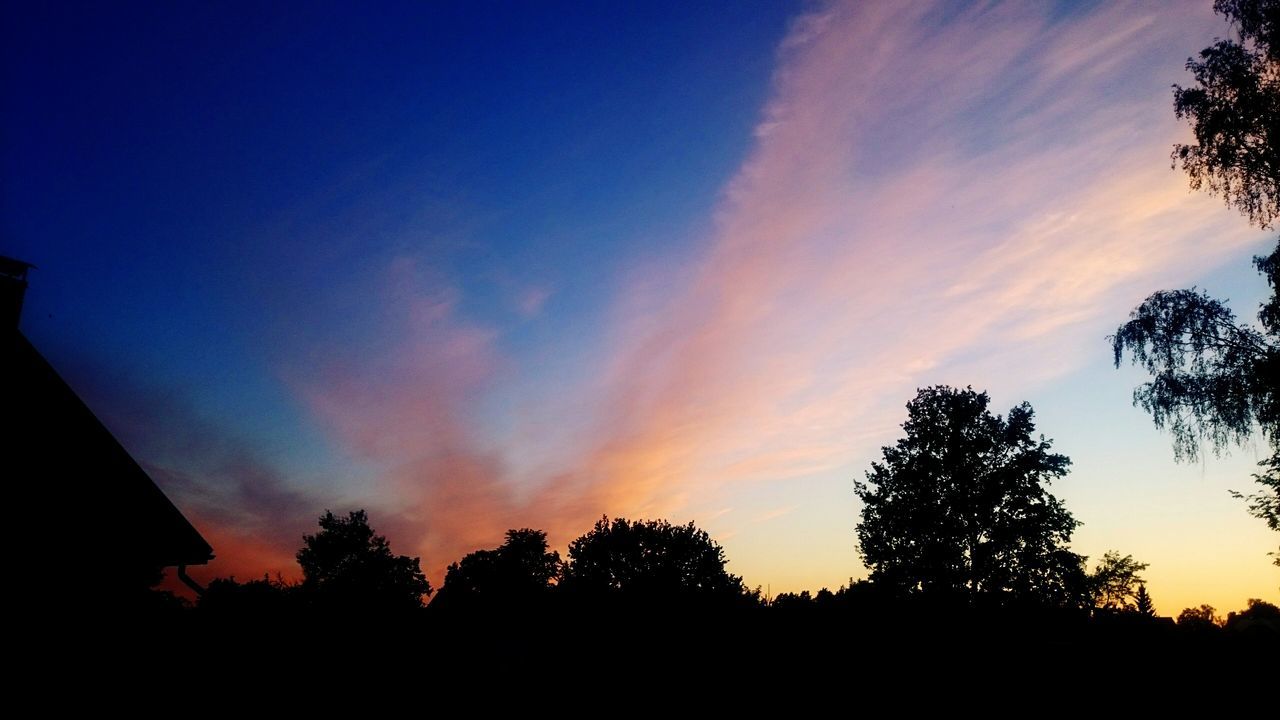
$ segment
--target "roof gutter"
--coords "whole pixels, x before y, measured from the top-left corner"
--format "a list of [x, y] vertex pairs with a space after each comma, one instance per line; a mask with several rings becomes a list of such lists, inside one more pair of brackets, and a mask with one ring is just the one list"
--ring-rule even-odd
[[186, 573], [186, 564], [179, 564], [177, 567], [177, 577], [195, 593], [199, 597], [203, 596], [205, 592], [205, 588], [198, 583]]

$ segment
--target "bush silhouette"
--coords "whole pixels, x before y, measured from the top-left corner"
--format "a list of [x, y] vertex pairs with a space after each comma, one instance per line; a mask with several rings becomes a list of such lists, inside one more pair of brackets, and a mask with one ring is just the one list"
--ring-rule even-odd
[[303, 573], [303, 580], [298, 589], [299, 595], [310, 607], [349, 610], [404, 610], [423, 607], [423, 595], [429, 595], [432, 590], [421, 569], [419, 558], [393, 554], [385, 537], [374, 534], [364, 510], [356, 510], [343, 519], [327, 511], [319, 518], [320, 531], [313, 535], [305, 535], [303, 547], [296, 556]]
[[560, 590], [578, 602], [589, 601], [601, 605], [640, 607], [712, 607], [745, 606], [758, 602], [757, 595], [747, 591], [740, 577], [726, 572], [724, 550], [693, 524], [673, 525], [666, 520], [635, 521], [619, 518], [611, 520], [604, 516], [588, 533], [571, 542]]
[[545, 605], [560, 576], [561, 561], [558, 552], [548, 552], [546, 532], [531, 529], [507, 530], [505, 542], [496, 549], [475, 551], [449, 566], [442, 586], [430, 604], [433, 609], [533, 608]]

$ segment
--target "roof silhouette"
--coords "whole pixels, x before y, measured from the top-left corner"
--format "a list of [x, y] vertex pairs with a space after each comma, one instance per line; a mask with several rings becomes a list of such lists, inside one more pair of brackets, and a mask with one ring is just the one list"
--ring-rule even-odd
[[33, 519], [18, 538], [18, 552], [36, 574], [108, 600], [129, 595], [159, 579], [160, 568], [204, 564], [214, 557], [211, 546], [16, 326], [16, 312], [20, 312], [27, 264], [0, 258], [0, 280], [5, 286], [5, 302], [17, 302], [19, 308], [3, 308], [15, 321], [0, 331], [0, 395], [3, 399], [2, 459], [7, 490], [14, 505]]

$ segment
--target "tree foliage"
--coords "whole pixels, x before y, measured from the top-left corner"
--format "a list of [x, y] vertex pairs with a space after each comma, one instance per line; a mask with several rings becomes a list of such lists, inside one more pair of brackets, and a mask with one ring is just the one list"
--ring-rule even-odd
[[1140, 592], [1145, 594], [1145, 587], [1140, 573], [1148, 568], [1149, 564], [1136, 561], [1131, 555], [1121, 556], [1117, 551], [1107, 551], [1097, 567], [1089, 576], [1089, 582], [1095, 608], [1123, 611], [1135, 609]]
[[1187, 628], [1198, 629], [1218, 628], [1224, 623], [1213, 606], [1203, 604], [1196, 608], [1185, 608], [1178, 616], [1176, 621], [1178, 626]]
[[1280, 127], [1280, 46], [1276, 46], [1280, 4], [1274, 0], [1216, 0], [1215, 11], [1232, 21], [1240, 38], [1219, 40], [1186, 62], [1186, 66], [1197, 82], [1191, 87], [1174, 86], [1174, 108], [1178, 117], [1191, 122], [1196, 142], [1176, 145], [1172, 155], [1175, 165], [1180, 163], [1195, 190], [1203, 188], [1223, 196], [1227, 203], [1247, 215], [1252, 222], [1264, 228], [1272, 227], [1280, 203], [1280, 148], [1276, 143]]
[[[1253, 475], [1256, 482], [1263, 487], [1262, 491], [1247, 495], [1232, 490], [1233, 496], [1246, 501], [1251, 514], [1265, 521], [1271, 530], [1280, 532], [1280, 452], [1259, 463], [1263, 471]], [[1275, 562], [1280, 566], [1280, 555], [1278, 555]]]
[[505, 542], [498, 548], [473, 552], [449, 566], [442, 586], [430, 605], [434, 609], [522, 607], [542, 604], [559, 579], [561, 562], [558, 552], [548, 551], [546, 532], [527, 529], [507, 530]]
[[[1223, 303], [1197, 290], [1160, 291], [1149, 296], [1111, 338], [1115, 363], [1119, 367], [1126, 353], [1153, 378], [1134, 390], [1134, 404], [1149, 412], [1157, 428], [1171, 430], [1175, 459], [1195, 460], [1206, 444], [1217, 453], [1232, 445], [1248, 443], [1258, 432], [1271, 447], [1271, 457], [1260, 462], [1260, 472], [1253, 476], [1260, 489], [1252, 494], [1231, 493], [1247, 502], [1250, 513], [1266, 522], [1271, 529], [1280, 531], [1280, 328], [1276, 294], [1279, 245], [1270, 257], [1256, 259], [1256, 265], [1266, 273], [1274, 293], [1259, 313], [1262, 330], [1237, 322], [1234, 313]], [[1275, 563], [1280, 566], [1280, 553], [1275, 554]]]
[[319, 519], [320, 531], [313, 535], [304, 535], [304, 545], [295, 556], [303, 572], [303, 580], [298, 590], [311, 603], [317, 606], [347, 609], [379, 609], [394, 610], [422, 607], [422, 596], [430, 594], [432, 590], [421, 569], [419, 558], [393, 554], [386, 538], [376, 534], [370, 526], [364, 509], [350, 512], [344, 519], [327, 510]]
[[[1195, 459], [1205, 443], [1218, 452], [1230, 445], [1247, 443], [1259, 429], [1273, 452], [1254, 477], [1261, 488], [1253, 494], [1232, 493], [1248, 502], [1249, 512], [1280, 531], [1280, 295], [1280, 241], [1270, 255], [1253, 259], [1273, 291], [1258, 313], [1261, 329], [1238, 322], [1227, 305], [1195, 289], [1154, 292], [1111, 337], [1115, 363], [1119, 367], [1126, 352], [1153, 377], [1134, 391], [1134, 403], [1150, 413], [1157, 427], [1171, 429], [1176, 460]], [[1172, 159], [1187, 172], [1192, 187], [1218, 194], [1262, 229], [1272, 228], [1280, 208], [1280, 152], [1276, 145], [1280, 116], [1280, 0], [1216, 0], [1214, 9], [1234, 25], [1239, 38], [1219, 40], [1186, 63], [1197, 84], [1173, 89], [1176, 116], [1191, 123], [1196, 143], [1175, 145]]]
[[806, 610], [814, 607], [814, 600], [809, 590], [804, 590], [798, 593], [780, 593], [770, 601], [770, 607], [779, 610], [787, 611], [798, 610]]
[[965, 598], [972, 604], [1005, 604], [1072, 605], [1080, 602], [1085, 591], [1083, 559], [1066, 548], [1078, 523], [1046, 486], [1068, 473], [1069, 458], [1050, 452], [1051, 443], [1035, 433], [1032, 408], [1025, 402], [1009, 410], [1007, 419], [988, 411], [988, 394], [939, 386], [920, 390], [908, 406], [904, 437], [893, 446], [882, 448], [883, 460], [874, 462], [864, 481], [854, 483], [863, 507], [857, 531], [860, 554], [871, 571], [871, 579], [908, 594]]
[[1233, 312], [1221, 302], [1193, 289], [1156, 292], [1146, 299], [1112, 337], [1114, 360], [1120, 366], [1126, 351], [1153, 377], [1134, 391], [1134, 403], [1150, 413], [1157, 428], [1168, 428], [1173, 435], [1175, 456], [1180, 460], [1195, 460], [1204, 441], [1216, 449], [1248, 440], [1255, 431], [1255, 421], [1265, 419], [1274, 412], [1276, 381], [1266, 371], [1276, 352], [1262, 332], [1237, 323]]
[[1248, 608], [1240, 612], [1230, 612], [1224, 623], [1224, 628], [1229, 631], [1254, 636], [1269, 643], [1268, 647], [1275, 647], [1276, 641], [1280, 641], [1280, 607], [1257, 598], [1250, 598], [1248, 602]]
[[272, 578], [266, 574], [260, 579], [239, 582], [234, 578], [216, 578], [210, 582], [204, 593], [200, 596], [198, 605], [202, 610], [220, 613], [255, 614], [260, 615], [279, 615], [296, 609], [297, 586], [287, 582], [281, 577]]
[[755, 598], [743, 585], [741, 577], [728, 573], [723, 549], [694, 524], [674, 525], [664, 520], [638, 521], [604, 517], [588, 532], [570, 543], [560, 589], [571, 595], [592, 597], [596, 600], [646, 604], [685, 604], [712, 605], [741, 603]]

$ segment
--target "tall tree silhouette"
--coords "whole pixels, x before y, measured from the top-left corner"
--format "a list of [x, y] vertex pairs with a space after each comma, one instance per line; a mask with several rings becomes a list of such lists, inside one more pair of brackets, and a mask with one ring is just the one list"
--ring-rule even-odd
[[638, 605], [673, 605], [718, 606], [749, 603], [754, 598], [744, 587], [740, 577], [727, 572], [723, 549], [694, 524], [674, 525], [665, 520], [635, 521], [619, 518], [612, 520], [604, 517], [586, 534], [569, 544], [568, 558], [560, 588], [569, 595], [598, 602]]
[[496, 549], [475, 551], [449, 566], [442, 586], [431, 604], [432, 609], [536, 607], [544, 603], [559, 577], [561, 562], [558, 552], [549, 552], [545, 532], [531, 529], [507, 530], [505, 542]]
[[320, 531], [313, 535], [304, 535], [304, 545], [296, 556], [303, 573], [303, 580], [297, 591], [313, 606], [344, 610], [396, 610], [422, 607], [422, 597], [433, 591], [421, 570], [419, 558], [393, 554], [386, 538], [376, 534], [370, 526], [364, 509], [350, 512], [344, 519], [327, 510], [319, 519]]
[[1135, 595], [1134, 611], [1140, 615], [1150, 618], [1156, 617], [1156, 611], [1150, 595], [1146, 589], [1145, 584], [1139, 584], [1138, 589]]
[[[1247, 501], [1250, 512], [1280, 532], [1280, 294], [1280, 241], [1270, 255], [1253, 259], [1273, 291], [1258, 313], [1261, 329], [1237, 322], [1234, 314], [1224, 303], [1194, 289], [1156, 292], [1147, 298], [1111, 338], [1115, 363], [1119, 367], [1126, 352], [1153, 377], [1134, 391], [1134, 403], [1150, 413], [1156, 426], [1173, 432], [1175, 459], [1194, 460], [1205, 442], [1217, 452], [1230, 445], [1247, 442], [1258, 428], [1273, 450], [1254, 477], [1261, 490], [1249, 495], [1232, 492]], [[1192, 187], [1218, 194], [1262, 229], [1272, 228], [1280, 208], [1280, 149], [1276, 145], [1280, 115], [1280, 0], [1217, 0], [1213, 8], [1234, 24], [1239, 40], [1219, 40], [1186, 63], [1197, 85], [1174, 88], [1174, 113], [1190, 122], [1197, 142], [1175, 146], [1172, 159], [1188, 173]]]
[[1084, 600], [1086, 589], [1082, 558], [1066, 548], [1077, 522], [1045, 486], [1068, 472], [1069, 458], [1050, 452], [1050, 442], [1034, 435], [1033, 411], [1026, 402], [1010, 409], [1007, 419], [989, 412], [987, 393], [937, 386], [920, 390], [909, 405], [904, 437], [882, 450], [883, 458], [854, 486], [863, 506], [857, 531], [859, 550], [875, 582], [906, 593], [946, 600], [964, 599], [973, 605], [1077, 605]]

